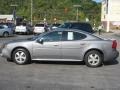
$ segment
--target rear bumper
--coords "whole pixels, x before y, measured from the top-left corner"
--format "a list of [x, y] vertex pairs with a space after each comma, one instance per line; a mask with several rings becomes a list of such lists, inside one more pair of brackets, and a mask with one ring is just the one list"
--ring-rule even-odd
[[119, 54], [120, 53], [116, 50], [114, 51], [106, 57], [104, 59], [105, 62], [114, 60], [118, 58]]
[[25, 29], [20, 29], [22, 30], [17, 29], [16, 28], [15, 33], [26, 33], [28, 31]]

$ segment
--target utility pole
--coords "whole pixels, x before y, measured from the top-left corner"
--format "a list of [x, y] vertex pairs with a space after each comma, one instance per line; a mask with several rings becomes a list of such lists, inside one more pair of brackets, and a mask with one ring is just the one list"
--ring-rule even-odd
[[80, 20], [79, 19], [79, 8], [82, 6], [80, 5], [74, 5], [72, 6], [76, 8], [76, 21]]
[[31, 0], [31, 26], [33, 23], [33, 0]]
[[9, 6], [13, 7], [13, 14], [14, 24], [16, 24], [16, 7], [19, 5], [16, 4], [12, 4]]
[[110, 3], [109, 5], [110, 1], [108, 0], [107, 1], [107, 32], [111, 31], [110, 30], [110, 9], [109, 11], [110, 7]]

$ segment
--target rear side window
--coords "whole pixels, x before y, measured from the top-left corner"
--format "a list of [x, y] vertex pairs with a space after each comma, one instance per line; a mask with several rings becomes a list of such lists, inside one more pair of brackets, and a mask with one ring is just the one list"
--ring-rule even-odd
[[86, 35], [76, 32], [74, 32], [74, 40], [79, 40], [87, 38], [86, 37]]
[[21, 25], [26, 26], [26, 23], [22, 23]]
[[26, 26], [26, 23], [20, 23], [16, 26], [20, 26], [23, 25], [21, 26]]
[[81, 40], [87, 37], [86, 36], [86, 35], [76, 32], [66, 31], [64, 31], [62, 35], [62, 41], [70, 41], [77, 40]]
[[34, 26], [43, 27], [44, 27], [44, 24], [37, 24]]

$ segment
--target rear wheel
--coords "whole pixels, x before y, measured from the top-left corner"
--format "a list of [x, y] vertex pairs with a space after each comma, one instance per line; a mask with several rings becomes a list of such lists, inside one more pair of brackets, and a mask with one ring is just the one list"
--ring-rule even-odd
[[84, 61], [85, 59], [85, 64], [89, 67], [97, 67], [101, 66], [103, 62], [102, 63], [103, 59], [102, 61], [103, 57], [101, 56], [103, 56], [99, 51], [93, 50], [91, 51], [89, 51], [85, 56]]
[[3, 35], [3, 37], [8, 37], [9, 35], [9, 33], [8, 32], [4, 32]]
[[17, 49], [13, 52], [12, 57], [15, 63], [19, 65], [23, 65], [29, 63], [30, 61], [30, 56], [28, 51], [24, 49], [18, 48], [20, 49]]

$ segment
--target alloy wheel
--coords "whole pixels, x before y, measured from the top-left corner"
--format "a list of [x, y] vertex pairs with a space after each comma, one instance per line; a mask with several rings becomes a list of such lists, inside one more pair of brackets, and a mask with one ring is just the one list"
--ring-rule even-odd
[[25, 62], [27, 57], [26, 58], [26, 54], [22, 51], [19, 51], [15, 53], [15, 60], [19, 63], [24, 63]]
[[91, 65], [97, 65], [99, 63], [100, 59], [99, 55], [95, 54], [90, 54], [88, 57], [88, 63]]

